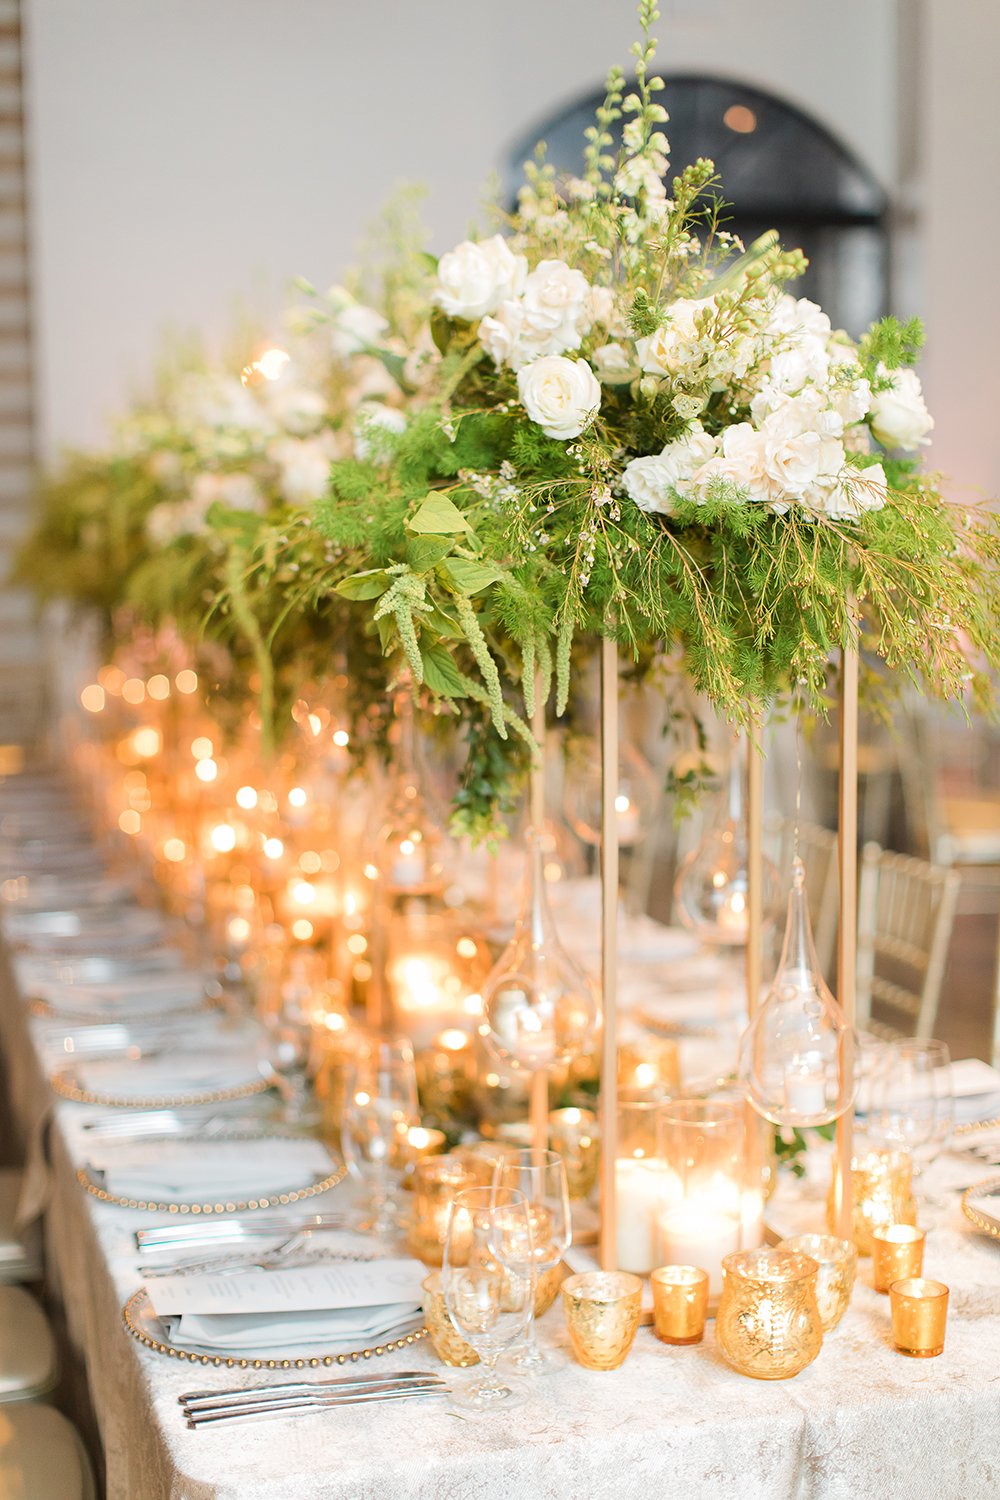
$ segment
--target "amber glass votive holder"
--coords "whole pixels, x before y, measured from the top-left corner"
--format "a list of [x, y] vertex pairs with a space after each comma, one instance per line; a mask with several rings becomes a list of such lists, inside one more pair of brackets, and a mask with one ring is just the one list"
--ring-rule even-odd
[[668, 1344], [685, 1345], [697, 1343], [703, 1338], [709, 1297], [709, 1276], [707, 1271], [689, 1265], [671, 1265], [654, 1269], [650, 1276], [654, 1306], [654, 1327], [657, 1337]]
[[597, 1115], [585, 1108], [567, 1107], [551, 1111], [548, 1118], [550, 1148], [561, 1156], [565, 1167], [570, 1199], [579, 1200], [588, 1197], [596, 1181], [599, 1168], [599, 1139]]
[[[916, 1213], [912, 1190], [912, 1170], [910, 1157], [906, 1152], [895, 1150], [873, 1150], [851, 1160], [853, 1210], [851, 1236], [861, 1257], [872, 1254], [872, 1234], [874, 1230], [893, 1224], [916, 1224]], [[828, 1222], [831, 1233], [837, 1229], [837, 1184], [835, 1176], [828, 1202]]]
[[922, 1276], [926, 1232], [908, 1224], [894, 1224], [872, 1231], [873, 1280], [875, 1291], [887, 1294], [892, 1283], [907, 1278], [918, 1278]]
[[465, 1190], [490, 1184], [492, 1173], [489, 1163], [482, 1159], [445, 1154], [420, 1158], [415, 1165], [411, 1214], [408, 1235], [409, 1248], [415, 1256], [429, 1266], [441, 1266], [451, 1207], [455, 1194]]
[[458, 1333], [448, 1313], [441, 1284], [441, 1271], [433, 1271], [422, 1281], [423, 1299], [423, 1313], [431, 1343], [442, 1362], [452, 1367], [466, 1368], [480, 1363], [479, 1355]]
[[908, 1357], [927, 1358], [940, 1355], [944, 1348], [949, 1289], [943, 1283], [918, 1277], [909, 1277], [893, 1282], [889, 1289], [891, 1308], [893, 1338], [896, 1349]]
[[610, 1370], [620, 1367], [630, 1351], [641, 1316], [642, 1280], [637, 1276], [621, 1271], [605, 1272], [601, 1271], [572, 1275], [562, 1283], [562, 1300], [573, 1353], [580, 1364], [592, 1370]]

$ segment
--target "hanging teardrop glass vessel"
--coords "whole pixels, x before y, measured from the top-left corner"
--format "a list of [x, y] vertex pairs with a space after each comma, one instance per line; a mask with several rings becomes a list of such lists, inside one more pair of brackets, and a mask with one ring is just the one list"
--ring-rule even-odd
[[797, 856], [793, 864], [793, 882], [788, 903], [788, 920], [780, 962], [770, 990], [745, 1031], [740, 1045], [739, 1078], [746, 1099], [759, 1114], [778, 1125], [805, 1127], [829, 1123], [852, 1107], [857, 1091], [857, 1038], [822, 976], [812, 938], [802, 861]]
[[387, 811], [370, 846], [364, 870], [369, 879], [377, 881], [383, 897], [420, 896], [441, 893], [449, 883], [455, 862], [454, 846], [426, 796], [417, 766], [412, 701], [407, 691], [397, 695], [395, 709], [399, 727], [397, 766], [390, 790]]
[[[746, 943], [749, 918], [749, 855], [745, 787], [745, 737], [739, 734], [734, 741], [726, 784], [720, 796], [714, 818], [696, 848], [682, 861], [675, 884], [675, 908], [679, 920], [705, 942], [736, 946]], [[773, 863], [764, 856], [762, 908], [766, 922], [780, 910], [779, 879]]]
[[528, 855], [523, 906], [510, 941], [485, 982], [482, 992], [484, 1019], [479, 1031], [492, 1051], [510, 1067], [538, 1071], [578, 1054], [592, 1037], [596, 1026], [597, 1006], [593, 987], [559, 940], [547, 898], [544, 868], [544, 838], [531, 829], [527, 832]]

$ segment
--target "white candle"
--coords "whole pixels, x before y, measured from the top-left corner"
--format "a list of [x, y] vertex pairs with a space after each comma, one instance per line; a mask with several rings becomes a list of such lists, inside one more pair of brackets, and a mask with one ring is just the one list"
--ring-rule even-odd
[[662, 1262], [658, 1258], [658, 1235], [656, 1214], [662, 1203], [664, 1180], [663, 1162], [656, 1158], [623, 1158], [616, 1161], [616, 1246], [617, 1268], [638, 1274], [647, 1274]]
[[720, 1295], [722, 1288], [722, 1257], [741, 1249], [742, 1223], [739, 1215], [704, 1206], [695, 1201], [671, 1206], [662, 1213], [659, 1222], [661, 1237], [661, 1263], [693, 1265], [708, 1272], [710, 1280], [709, 1294], [712, 1298]]
[[824, 1115], [827, 1110], [826, 1099], [825, 1072], [820, 1058], [809, 1055], [794, 1059], [784, 1072], [784, 1106], [786, 1111], [805, 1117]]

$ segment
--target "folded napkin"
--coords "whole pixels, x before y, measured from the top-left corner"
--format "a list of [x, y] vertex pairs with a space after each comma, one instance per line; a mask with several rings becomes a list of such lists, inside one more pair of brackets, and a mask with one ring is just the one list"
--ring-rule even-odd
[[373, 1344], [398, 1331], [398, 1325], [408, 1320], [415, 1327], [419, 1321], [419, 1301], [367, 1308], [263, 1314], [202, 1315], [190, 1314], [165, 1319], [172, 1344], [207, 1352], [218, 1350], [236, 1353], [268, 1352], [317, 1348], [331, 1354], [354, 1351], [360, 1344]]
[[205, 995], [203, 981], [199, 975], [168, 971], [145, 976], [141, 982], [135, 978], [112, 981], [102, 985], [88, 984], [71, 984], [48, 980], [33, 985], [32, 993], [56, 1010], [106, 1016], [108, 1020], [113, 1020], [117, 1014], [132, 1015], [149, 1013], [155, 1015], [177, 1010], [186, 1010], [198, 1005]]
[[106, 1189], [117, 1196], [132, 1198], [159, 1198], [202, 1201], [210, 1199], [266, 1196], [307, 1187], [331, 1171], [331, 1158], [318, 1141], [272, 1140], [238, 1142], [201, 1142], [113, 1143], [106, 1140], [93, 1144], [87, 1164], [92, 1174], [101, 1173]]

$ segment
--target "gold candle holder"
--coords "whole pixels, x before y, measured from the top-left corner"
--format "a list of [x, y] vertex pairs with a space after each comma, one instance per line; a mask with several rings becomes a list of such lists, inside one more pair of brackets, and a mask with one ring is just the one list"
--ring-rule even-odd
[[404, 1151], [405, 1157], [404, 1176], [402, 1186], [406, 1189], [412, 1189], [415, 1181], [415, 1169], [420, 1160], [443, 1153], [447, 1142], [445, 1134], [442, 1130], [414, 1126], [407, 1131]]
[[780, 1379], [793, 1377], [815, 1359], [821, 1348], [823, 1335], [816, 1295], [817, 1263], [809, 1257], [778, 1249], [764, 1249], [739, 1252], [726, 1256], [723, 1262], [723, 1290], [716, 1321], [716, 1339], [726, 1359], [739, 1373], [758, 1379]]
[[616, 1369], [623, 1363], [632, 1345], [641, 1315], [642, 1282], [639, 1277], [626, 1272], [610, 1271], [578, 1274], [569, 1277], [562, 1285], [563, 1306], [572, 1349], [577, 1361], [586, 1368], [597, 1370]]
[[898, 1351], [910, 1357], [927, 1358], [940, 1355], [944, 1348], [949, 1289], [943, 1283], [918, 1277], [910, 1277], [895, 1281], [889, 1288], [891, 1307], [893, 1341]]
[[893, 1282], [908, 1278], [918, 1278], [922, 1277], [926, 1232], [908, 1224], [893, 1224], [873, 1231], [872, 1238], [873, 1282], [876, 1292], [888, 1293]]
[[857, 1250], [852, 1242], [827, 1235], [804, 1234], [781, 1241], [778, 1249], [807, 1256], [816, 1262], [818, 1267], [816, 1293], [823, 1333], [828, 1333], [837, 1326], [849, 1305], [856, 1277], [857, 1263]]
[[[851, 1235], [860, 1256], [872, 1254], [872, 1231], [894, 1224], [916, 1225], [916, 1211], [912, 1191], [911, 1163], [908, 1154], [901, 1151], [875, 1150], [851, 1159], [852, 1201], [853, 1206]], [[837, 1180], [832, 1183], [827, 1206], [828, 1227], [833, 1234], [837, 1229]]]
[[534, 1316], [536, 1320], [543, 1316], [556, 1300], [564, 1273], [563, 1264], [560, 1262], [555, 1265], [537, 1273], [534, 1306]]
[[618, 1088], [656, 1095], [660, 1099], [680, 1094], [681, 1079], [678, 1043], [672, 1039], [649, 1036], [637, 1041], [619, 1043], [617, 1059]]
[[599, 1170], [599, 1140], [596, 1114], [587, 1109], [569, 1107], [551, 1111], [548, 1116], [549, 1134], [549, 1147], [562, 1157], [566, 1172], [570, 1198], [576, 1200], [586, 1199], [593, 1189]]
[[452, 1201], [457, 1193], [475, 1187], [490, 1186], [492, 1171], [486, 1161], [449, 1155], [423, 1157], [415, 1166], [412, 1212], [408, 1234], [409, 1247], [415, 1256], [429, 1266], [441, 1266]]
[[650, 1274], [654, 1305], [654, 1327], [657, 1337], [668, 1344], [685, 1345], [700, 1342], [703, 1337], [709, 1297], [709, 1274], [695, 1266], [674, 1266], [659, 1267]]
[[447, 1365], [460, 1368], [466, 1368], [480, 1363], [479, 1355], [458, 1333], [448, 1314], [442, 1288], [440, 1271], [433, 1271], [422, 1281], [423, 1297], [423, 1314], [431, 1342], [439, 1358]]

